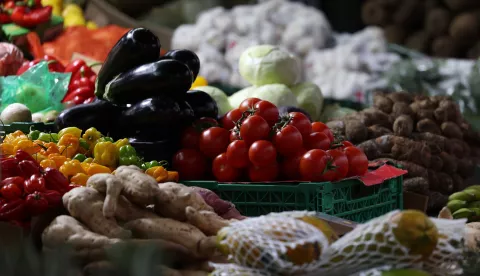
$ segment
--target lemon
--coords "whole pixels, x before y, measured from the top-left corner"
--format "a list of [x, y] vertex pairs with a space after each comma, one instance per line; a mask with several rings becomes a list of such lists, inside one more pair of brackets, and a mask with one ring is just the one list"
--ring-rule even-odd
[[84, 26], [86, 23], [85, 18], [82, 16], [74, 15], [70, 15], [64, 18], [64, 27], [80, 26]]
[[83, 11], [81, 7], [75, 4], [69, 4], [64, 7], [62, 14], [63, 17], [66, 17], [70, 15], [82, 15], [83, 17]]

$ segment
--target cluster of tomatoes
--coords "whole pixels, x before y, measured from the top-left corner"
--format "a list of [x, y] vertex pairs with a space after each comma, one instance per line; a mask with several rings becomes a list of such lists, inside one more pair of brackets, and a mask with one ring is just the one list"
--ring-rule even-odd
[[337, 142], [331, 130], [324, 124], [320, 122], [311, 122], [307, 116], [300, 112], [292, 112], [280, 115], [277, 107], [273, 103], [255, 98], [249, 98], [241, 103], [239, 107], [230, 111], [220, 120], [220, 124], [212, 118], [202, 118], [183, 131], [181, 138], [181, 149], [173, 156], [173, 166], [179, 173], [180, 178], [186, 180], [202, 180], [212, 177], [221, 182], [248, 181], [255, 182], [263, 182], [279, 180], [326, 181], [336, 181], [351, 176], [359, 176], [365, 174], [368, 169], [368, 159], [362, 151], [347, 141]]

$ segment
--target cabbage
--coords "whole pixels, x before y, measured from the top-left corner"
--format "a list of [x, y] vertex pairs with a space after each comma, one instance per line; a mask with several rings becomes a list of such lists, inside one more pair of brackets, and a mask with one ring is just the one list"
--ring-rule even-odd
[[208, 94], [216, 101], [218, 108], [218, 116], [222, 116], [226, 113], [232, 109], [229, 102], [227, 95], [221, 90], [215, 87], [211, 86], [199, 86], [194, 88], [197, 90], [202, 91]]
[[342, 107], [338, 104], [332, 104], [330, 105], [326, 105], [323, 111], [321, 118], [320, 118], [322, 122], [326, 122], [329, 121], [333, 119], [340, 119], [348, 115], [349, 114], [354, 113], [357, 111], [349, 108], [343, 107]]
[[245, 50], [240, 57], [239, 62], [239, 70], [242, 77], [253, 85], [277, 84], [284, 84], [288, 86], [293, 85], [300, 79], [301, 71], [300, 62], [291, 54], [275, 46], [269, 45], [252, 46]]
[[248, 98], [251, 93], [258, 87], [254, 86], [251, 86], [249, 87], [248, 87], [238, 91], [229, 97], [229, 102], [232, 108], [238, 108], [242, 101], [243, 101]]
[[250, 93], [248, 97], [255, 97], [260, 99], [269, 101], [277, 106], [293, 106], [297, 107], [298, 105], [295, 95], [292, 92], [286, 85], [282, 84], [269, 84], [267, 85], [259, 86]]
[[314, 121], [319, 119], [322, 111], [324, 99], [322, 93], [320, 89], [316, 84], [309, 82], [305, 82], [296, 85], [290, 88], [293, 93], [296, 97], [298, 103], [298, 107], [299, 107], [307, 111], [311, 116]]

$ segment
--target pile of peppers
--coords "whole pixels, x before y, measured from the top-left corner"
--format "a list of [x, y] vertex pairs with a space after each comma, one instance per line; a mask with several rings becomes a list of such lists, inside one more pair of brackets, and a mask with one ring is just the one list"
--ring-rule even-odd
[[81, 129], [74, 127], [69, 127], [61, 130], [57, 133], [46, 133], [35, 130], [30, 131], [27, 135], [20, 131], [8, 134], [0, 145], [0, 150], [7, 156], [14, 155], [19, 149], [31, 155], [33, 160], [37, 161], [42, 169], [57, 169], [71, 184], [85, 186], [90, 176], [100, 173], [112, 173], [118, 166], [127, 165], [134, 165], [139, 167], [155, 178], [159, 182], [174, 181], [178, 181], [178, 173], [173, 171], [167, 171], [165, 168], [167, 165], [165, 161], [160, 162], [156, 161], [144, 162], [126, 138], [115, 141], [111, 138], [105, 136], [94, 128], [90, 128], [83, 132]]
[[36, 26], [50, 21], [52, 14], [52, 6], [44, 6], [41, 4], [41, 0], [24, 0], [22, 1], [8, 0], [4, 1], [0, 7], [0, 25], [4, 24], [13, 23], [19, 26], [27, 28], [32, 28]]
[[0, 184], [0, 221], [6, 221], [11, 222], [17, 225], [28, 227], [31, 218], [45, 212], [50, 208], [55, 208], [62, 205], [62, 195], [76, 186], [71, 184], [65, 176], [57, 170], [52, 168], [43, 169], [35, 159], [28, 153], [22, 150], [17, 150], [14, 156], [6, 157], [2, 157], [0, 162], [2, 178]]

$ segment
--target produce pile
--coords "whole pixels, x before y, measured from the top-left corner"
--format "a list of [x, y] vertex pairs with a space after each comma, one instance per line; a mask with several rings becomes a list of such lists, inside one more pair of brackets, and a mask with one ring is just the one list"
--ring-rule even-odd
[[35, 27], [38, 25], [49, 22], [52, 16], [52, 7], [48, 5], [43, 5], [42, 1], [39, 0], [35, 1], [23, 1], [25, 0], [17, 1], [10, 0], [6, 1], [2, 1], [0, 16], [0, 25], [11, 23], [13, 23], [19, 26], [29, 28]]
[[467, 218], [469, 222], [480, 221], [480, 186], [476, 185], [466, 188], [465, 190], [454, 193], [449, 196], [447, 206], [448, 210], [453, 213], [452, 215], [454, 219]]
[[368, 25], [380, 26], [384, 28], [386, 37], [389, 42], [405, 45], [406, 47], [439, 57], [478, 58], [480, 54], [480, 24], [478, 14], [480, 7], [479, 1], [461, 0], [429, 1], [418, 1], [414, 0], [404, 1], [381, 1], [371, 0], [365, 2], [362, 12], [363, 21]]
[[52, 14], [58, 16], [62, 16], [64, 20], [63, 24], [65, 28], [66, 27], [79, 26], [85, 26], [89, 29], [97, 29], [97, 25], [92, 21], [87, 21], [84, 14], [83, 10], [78, 4], [74, 3], [67, 3], [63, 0], [42, 0], [41, 3], [45, 6], [52, 6]]
[[208, 171], [211, 167], [215, 179], [224, 182], [232, 182], [244, 180], [255, 182], [282, 180], [297, 180], [321, 182], [342, 180], [346, 177], [363, 176], [368, 170], [368, 160], [364, 153], [347, 141], [335, 141], [333, 134], [327, 126], [320, 122], [313, 122], [302, 112], [293, 112], [279, 114], [278, 108], [271, 102], [257, 98], [247, 98], [239, 106], [226, 114], [221, 120], [221, 126], [213, 119], [204, 118], [185, 129], [181, 137], [181, 149], [173, 156], [173, 168], [179, 172], [181, 179], [190, 180], [198, 180], [205, 179], [209, 175]]
[[378, 159], [389, 160], [402, 166], [409, 171], [403, 183], [404, 190], [429, 196], [429, 209], [439, 209], [446, 204], [447, 198], [452, 192], [459, 191], [465, 188], [464, 180], [473, 174], [475, 166], [478, 162], [479, 136], [464, 119], [460, 114], [458, 105], [448, 96], [438, 96], [428, 97], [420, 95], [415, 96], [406, 92], [397, 92], [386, 94], [377, 93], [374, 97], [373, 107], [369, 108], [357, 113], [351, 114], [339, 120], [330, 121], [326, 124], [335, 132], [342, 135], [363, 150], [370, 160]]

